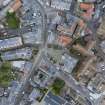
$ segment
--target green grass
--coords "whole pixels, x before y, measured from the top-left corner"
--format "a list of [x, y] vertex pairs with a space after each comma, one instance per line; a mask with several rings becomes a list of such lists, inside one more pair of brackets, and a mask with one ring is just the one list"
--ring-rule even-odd
[[58, 78], [57, 77], [54, 81], [54, 83], [52, 85], [52, 91], [55, 95], [59, 95], [61, 91], [62, 88], [64, 87], [65, 83], [64, 81]]
[[3, 63], [0, 69], [0, 85], [4, 87], [6, 87], [10, 84], [11, 80], [12, 80], [16, 77], [12, 75], [14, 74], [10, 73], [12, 72], [11, 65], [9, 62], [4, 62], [6, 63]]
[[15, 13], [11, 13], [7, 12], [6, 17], [6, 22], [8, 27], [11, 28], [16, 28], [14, 29], [19, 28], [20, 24], [19, 18], [17, 18]]

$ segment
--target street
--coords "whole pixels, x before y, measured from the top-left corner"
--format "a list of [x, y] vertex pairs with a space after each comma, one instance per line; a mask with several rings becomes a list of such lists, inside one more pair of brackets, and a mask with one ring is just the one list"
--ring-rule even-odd
[[[63, 71], [60, 71], [58, 75], [58, 76], [64, 80], [67, 84], [69, 86], [73, 89], [78, 93], [78, 91], [80, 95], [84, 97], [84, 98], [89, 100], [92, 104], [91, 105], [95, 105], [94, 104], [90, 98], [89, 92], [90, 94], [89, 90], [84, 87], [80, 86], [76, 80], [70, 75], [66, 75]], [[90, 105], [91, 104], [86, 103], [86, 105]]]

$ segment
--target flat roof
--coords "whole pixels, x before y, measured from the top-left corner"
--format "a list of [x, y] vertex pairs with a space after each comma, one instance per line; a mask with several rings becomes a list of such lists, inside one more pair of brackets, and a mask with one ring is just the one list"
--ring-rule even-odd
[[66, 100], [59, 96], [57, 96], [53, 94], [51, 93], [53, 92], [49, 92], [46, 96], [44, 100], [47, 104], [54, 105], [72, 105], [66, 101]]

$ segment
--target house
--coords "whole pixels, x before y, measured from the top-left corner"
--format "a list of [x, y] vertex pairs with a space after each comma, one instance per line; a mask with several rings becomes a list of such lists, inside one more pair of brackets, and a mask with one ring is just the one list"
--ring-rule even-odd
[[29, 45], [37, 44], [38, 44], [38, 45], [42, 43], [42, 39], [41, 34], [42, 36], [41, 31], [39, 28], [36, 33], [34, 32], [30, 32], [23, 34], [23, 40], [25, 44], [31, 44]]
[[10, 38], [2, 40], [0, 40], [0, 50], [4, 50], [11, 49], [19, 47], [23, 45], [21, 37], [13, 37], [15, 38]]
[[11, 64], [13, 68], [20, 70], [24, 65], [26, 61], [11, 61]]
[[40, 64], [39, 68], [44, 72], [50, 76], [53, 77], [55, 74], [57, 70], [56, 69], [54, 65], [52, 65], [52, 64], [47, 57], [48, 56], [44, 56], [40, 63]]

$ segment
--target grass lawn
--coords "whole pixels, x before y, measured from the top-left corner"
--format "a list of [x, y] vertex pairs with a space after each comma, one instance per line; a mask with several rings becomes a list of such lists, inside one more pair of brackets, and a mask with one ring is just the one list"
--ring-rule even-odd
[[20, 24], [20, 22], [19, 18], [17, 18], [15, 13], [11, 13], [7, 12], [6, 17], [6, 22], [8, 27], [11, 28], [16, 28], [14, 29], [19, 28]]
[[0, 85], [4, 87], [6, 87], [10, 84], [11, 80], [12, 80], [16, 77], [10, 72], [12, 72], [11, 65], [9, 62], [4, 62], [6, 63], [3, 63], [0, 69]]

